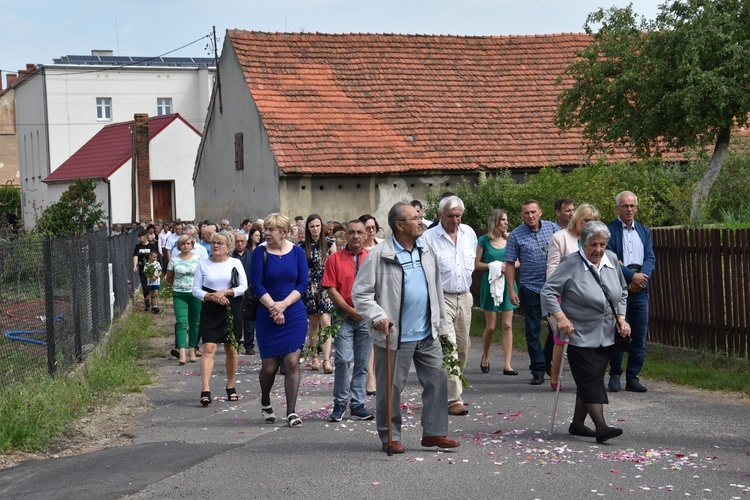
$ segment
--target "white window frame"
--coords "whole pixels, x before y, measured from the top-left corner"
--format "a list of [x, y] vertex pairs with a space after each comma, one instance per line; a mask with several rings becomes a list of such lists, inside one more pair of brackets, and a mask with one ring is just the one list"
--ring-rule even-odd
[[171, 97], [164, 97], [160, 98], [157, 98], [157, 116], [167, 115], [172, 113], [172, 104], [173, 102]]
[[98, 121], [112, 121], [112, 97], [96, 97], [96, 116]]

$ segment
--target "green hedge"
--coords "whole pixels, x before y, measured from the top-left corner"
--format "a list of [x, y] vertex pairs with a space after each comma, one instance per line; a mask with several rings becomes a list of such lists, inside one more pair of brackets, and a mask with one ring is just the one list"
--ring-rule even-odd
[[[707, 166], [708, 158], [704, 156], [682, 164], [668, 163], [655, 159], [632, 163], [620, 162], [607, 164], [602, 160], [595, 164], [576, 168], [566, 174], [556, 168], [544, 168], [520, 182], [513, 180], [507, 170], [485, 177], [481, 175], [477, 183], [473, 184], [464, 179], [453, 189], [466, 205], [463, 221], [476, 229], [485, 228], [489, 214], [495, 207], [508, 210], [511, 227], [517, 227], [521, 222], [519, 211], [524, 200], [533, 199], [539, 200], [545, 219], [555, 220], [554, 201], [561, 197], [573, 198], [577, 204], [585, 202], [593, 204], [600, 210], [604, 222], [616, 218], [615, 197], [620, 191], [631, 190], [638, 196], [639, 203], [638, 220], [651, 227], [658, 227], [690, 224], [689, 213], [693, 188]], [[750, 198], [750, 156], [741, 143], [725, 160], [722, 172], [712, 190], [708, 202], [709, 223], [723, 220], [728, 209], [748, 213], [740, 209]], [[427, 217], [437, 219], [438, 191], [427, 195]]]

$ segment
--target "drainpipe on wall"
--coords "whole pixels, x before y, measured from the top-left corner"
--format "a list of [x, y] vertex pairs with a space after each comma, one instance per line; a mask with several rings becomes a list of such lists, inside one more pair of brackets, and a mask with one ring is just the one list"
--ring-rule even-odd
[[110, 182], [107, 178], [102, 178], [103, 182], [107, 185], [107, 218], [108, 222], [107, 231], [108, 236], [111, 230], [113, 221], [112, 220], [112, 216], [111, 193], [111, 187]]

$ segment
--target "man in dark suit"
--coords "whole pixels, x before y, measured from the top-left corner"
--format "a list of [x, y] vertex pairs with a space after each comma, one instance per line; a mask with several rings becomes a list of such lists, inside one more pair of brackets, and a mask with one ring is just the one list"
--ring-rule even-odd
[[[656, 262], [650, 230], [634, 220], [638, 207], [637, 196], [629, 191], [624, 191], [616, 196], [616, 206], [619, 217], [607, 225], [612, 235], [606, 248], [616, 253], [624, 276], [628, 285], [628, 294], [626, 320], [631, 326], [631, 342], [626, 370], [626, 390], [636, 392], [646, 392], [647, 388], [641, 384], [638, 377], [645, 360], [649, 313], [649, 282], [653, 274]], [[610, 360], [610, 378], [607, 389], [615, 393], [621, 389], [620, 379], [623, 357], [623, 353], [613, 353]]]

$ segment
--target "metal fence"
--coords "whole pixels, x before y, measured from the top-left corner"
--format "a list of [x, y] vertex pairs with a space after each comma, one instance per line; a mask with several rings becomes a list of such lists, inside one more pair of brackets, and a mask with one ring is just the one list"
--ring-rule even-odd
[[650, 315], [649, 340], [660, 344], [693, 349], [705, 349], [711, 352], [747, 358], [749, 354], [750, 334], [750, 230], [708, 229], [656, 229], [652, 230], [653, 241], [657, 264], [650, 289]]
[[0, 242], [0, 354], [0, 387], [18, 380], [31, 370], [43, 367], [51, 374], [74, 366], [97, 345], [113, 320], [127, 308], [133, 284], [138, 282], [132, 271], [132, 253], [138, 238], [133, 233], [109, 238], [104, 232], [93, 232], [77, 238], [55, 239], [28, 239]]

